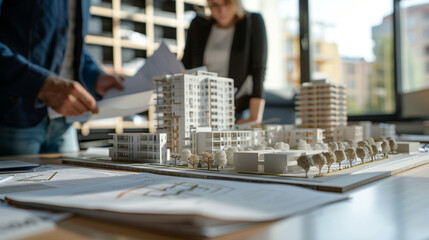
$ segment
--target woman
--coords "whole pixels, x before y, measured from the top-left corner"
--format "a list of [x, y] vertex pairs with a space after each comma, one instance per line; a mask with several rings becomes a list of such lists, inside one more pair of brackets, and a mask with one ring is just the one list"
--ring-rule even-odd
[[[211, 16], [208, 18], [197, 16], [192, 22], [188, 31], [186, 45], [182, 61], [187, 69], [190, 69], [202, 66], [207, 66], [209, 72], [216, 72], [222, 77], [228, 77], [234, 79], [234, 83], [236, 90], [236, 95], [235, 104], [237, 116], [237, 124], [257, 122], [261, 122], [265, 103], [264, 99], [264, 94], [263, 83], [265, 76], [267, 56], [267, 43], [266, 32], [264, 22], [260, 14], [246, 12], [243, 8], [240, 0], [206, 0], [211, 11]], [[253, 83], [253, 89], [248, 93], [242, 94], [244, 89], [240, 90], [249, 77]], [[250, 110], [250, 119], [241, 119], [242, 112], [247, 109]]]

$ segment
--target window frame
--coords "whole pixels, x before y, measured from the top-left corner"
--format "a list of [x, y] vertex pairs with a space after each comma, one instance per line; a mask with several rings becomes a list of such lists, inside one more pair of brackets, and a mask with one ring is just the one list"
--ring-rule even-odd
[[[394, 48], [393, 52], [394, 58], [394, 78], [395, 112], [391, 114], [382, 114], [352, 115], [348, 115], [348, 121], [372, 121], [376, 122], [387, 121], [397, 121], [406, 120], [401, 117], [402, 109], [402, 99], [401, 92], [402, 80], [401, 57], [401, 30], [400, 2], [403, 0], [393, 0], [393, 44]], [[312, 72], [311, 55], [312, 50], [310, 30], [309, 0], [299, 0], [299, 28], [300, 48], [301, 84], [310, 81]]]

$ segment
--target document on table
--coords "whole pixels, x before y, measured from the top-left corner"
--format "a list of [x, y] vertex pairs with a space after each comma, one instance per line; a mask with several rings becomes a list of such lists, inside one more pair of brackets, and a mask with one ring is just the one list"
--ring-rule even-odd
[[54, 228], [55, 223], [51, 221], [44, 220], [38, 217], [33, 212], [13, 208], [2, 205], [0, 205], [0, 227], [1, 239], [14, 239], [21, 238], [26, 236], [43, 232]]
[[39, 166], [38, 164], [30, 163], [25, 162], [16, 160], [6, 160], [4, 161], [0, 161], [0, 173], [6, 173], [10, 171], [20, 171], [32, 169]]
[[52, 165], [42, 165], [42, 166], [35, 168], [34, 171], [30, 171], [21, 173], [7, 174], [2, 174], [1, 177], [11, 176], [12, 178], [6, 182], [0, 183], [0, 200], [7, 194], [12, 193], [32, 191], [36, 190], [66, 187], [74, 187], [88, 184], [92, 184], [106, 181], [110, 177], [129, 175], [135, 173], [118, 172], [83, 168]]
[[[182, 72], [184, 69], [183, 65], [168, 48], [165, 43], [161, 43], [159, 48], [154, 53], [151, 57], [148, 58], [143, 66], [135, 75], [124, 80], [124, 90], [112, 89], [105, 94], [102, 100], [96, 102], [99, 109], [99, 114], [92, 114], [88, 112], [80, 116], [74, 117], [67, 117], [67, 122], [72, 122], [76, 121], [83, 122], [90, 120], [94, 120], [122, 116], [127, 116], [145, 111], [148, 109], [153, 92], [153, 88], [152, 77], [168, 74], [176, 74]], [[62, 117], [52, 109], [48, 109], [49, 117], [53, 118]]]
[[286, 185], [237, 182], [233, 181], [212, 180], [174, 177], [144, 173], [135, 175], [124, 176], [97, 184], [83, 185], [77, 187], [43, 190], [26, 193], [6, 194], [7, 200], [18, 205], [33, 206], [49, 209], [63, 210], [124, 222], [135, 225], [159, 222], [165, 224], [183, 221], [196, 225], [204, 223], [201, 219], [213, 221], [242, 222], [252, 223], [275, 220], [330, 203], [341, 200], [346, 199], [346, 195], [314, 191], [298, 187]]

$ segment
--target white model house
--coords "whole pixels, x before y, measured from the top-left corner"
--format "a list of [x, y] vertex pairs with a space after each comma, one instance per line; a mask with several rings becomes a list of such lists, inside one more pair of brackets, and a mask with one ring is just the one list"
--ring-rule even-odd
[[302, 128], [321, 128], [325, 130], [325, 141], [329, 142], [332, 141], [336, 141], [335, 136], [339, 135], [336, 132], [337, 127], [342, 127], [347, 126], [347, 109], [345, 88], [341, 85], [331, 83], [325, 80], [319, 80], [308, 83], [304, 83], [301, 87], [297, 103], [297, 114], [301, 119], [302, 124], [301, 125]]
[[261, 129], [243, 130], [229, 130], [213, 131], [209, 128], [198, 128], [191, 133], [191, 140], [192, 144], [191, 151], [198, 154], [204, 152], [214, 153], [218, 150], [225, 150], [230, 147], [240, 147], [244, 148], [254, 146], [262, 143], [264, 139], [264, 133]]
[[371, 137], [377, 139], [381, 137], [390, 137], [395, 138], [396, 132], [396, 126], [395, 124], [379, 123], [381, 124], [376, 124], [371, 126]]
[[174, 153], [179, 153], [186, 148], [191, 148], [191, 131], [199, 127], [208, 127], [216, 131], [229, 129], [233, 128], [235, 121], [234, 92], [233, 80], [229, 78], [218, 77], [216, 73], [197, 71], [195, 73], [189, 74], [185, 74], [167, 75], [154, 78], [154, 82], [156, 98], [156, 112], [158, 131], [167, 133], [168, 141], [167, 146]]
[[319, 128], [304, 128], [302, 129], [296, 129], [284, 130], [284, 142], [289, 144], [292, 147], [298, 146], [298, 140], [302, 139], [303, 140], [310, 144], [323, 142], [324, 138], [324, 130]]
[[335, 128], [334, 135], [334, 137], [335, 141], [351, 141], [358, 142], [363, 140], [363, 126], [353, 125], [351, 126], [339, 127]]
[[139, 162], [148, 163], [154, 163], [165, 164], [170, 157], [169, 155], [170, 153], [166, 146], [167, 142], [167, 134], [163, 133], [124, 133], [120, 134], [109, 134], [113, 136], [113, 147], [109, 149], [109, 154], [113, 161]]

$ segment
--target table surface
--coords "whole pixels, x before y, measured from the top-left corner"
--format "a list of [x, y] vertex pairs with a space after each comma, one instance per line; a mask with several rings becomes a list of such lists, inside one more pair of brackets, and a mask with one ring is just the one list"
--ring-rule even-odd
[[[421, 166], [369, 184], [346, 193], [350, 199], [325, 206], [272, 223], [266, 223], [228, 235], [216, 238], [217, 239], [321, 239], [375, 239], [379, 240], [386, 239], [390, 240], [399, 239], [429, 239], [429, 164]], [[91, 219], [79, 216], [74, 216], [57, 224], [56, 229], [26, 238], [27, 239], [118, 239], [182, 239], [181, 236], [168, 235], [118, 224]], [[50, 155], [45, 155], [18, 157], [12, 158], [31, 162], [47, 164], [61, 164], [58, 153]], [[13, 159], [10, 157], [2, 159]]]

